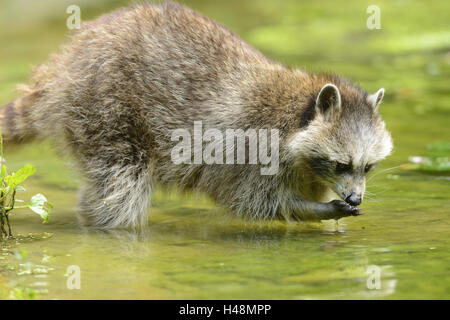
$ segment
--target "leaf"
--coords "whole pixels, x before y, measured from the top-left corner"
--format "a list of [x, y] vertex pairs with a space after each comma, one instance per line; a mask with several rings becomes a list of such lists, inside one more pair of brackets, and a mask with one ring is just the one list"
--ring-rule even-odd
[[50, 212], [53, 207], [53, 205], [47, 201], [46, 197], [44, 195], [40, 194], [36, 194], [36, 195], [32, 197], [29, 204], [29, 208], [36, 213], [41, 216], [41, 217], [44, 221], [42, 222], [44, 223], [48, 222]]
[[16, 187], [16, 191], [26, 191], [26, 190], [22, 185], [21, 187], [20, 185]]
[[0, 156], [1, 168], [1, 174], [0, 172], [1, 178], [2, 178], [6, 176], [6, 167], [4, 163], [4, 161]]
[[25, 165], [25, 166], [14, 173], [5, 177], [5, 181], [8, 185], [10, 188], [10, 190], [12, 190], [27, 179], [30, 176], [35, 173], [35, 167], [31, 165]]

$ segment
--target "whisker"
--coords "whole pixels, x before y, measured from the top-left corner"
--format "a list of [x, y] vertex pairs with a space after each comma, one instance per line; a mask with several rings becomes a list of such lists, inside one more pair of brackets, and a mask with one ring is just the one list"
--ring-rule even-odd
[[400, 167], [401, 166], [396, 166], [394, 167], [388, 168], [377, 172], [368, 179], [367, 182], [371, 181], [372, 179], [382, 173], [388, 172], [388, 171], [396, 169]]

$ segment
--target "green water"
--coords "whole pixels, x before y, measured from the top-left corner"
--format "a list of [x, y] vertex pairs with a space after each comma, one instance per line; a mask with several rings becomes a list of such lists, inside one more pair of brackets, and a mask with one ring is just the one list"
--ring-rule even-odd
[[[79, 228], [76, 217], [77, 175], [70, 170], [65, 160], [57, 157], [47, 143], [37, 144], [17, 149], [6, 149], [6, 159], [11, 170], [30, 162], [37, 167], [37, 173], [26, 185], [25, 198], [41, 191], [56, 205], [48, 224], [41, 224], [39, 217], [31, 212], [19, 212], [11, 218], [14, 233], [24, 235], [3, 245], [0, 257], [0, 298], [72, 299], [100, 298], [177, 299], [243, 299], [378, 298], [387, 299], [450, 298], [450, 175], [448, 171], [433, 172], [405, 170], [401, 165], [408, 162], [408, 156], [426, 155], [428, 143], [450, 141], [450, 24], [448, 18], [450, 3], [446, 1], [376, 1], [381, 9], [382, 30], [367, 30], [365, 10], [371, 1], [225, 1], [193, 1], [190, 5], [226, 25], [269, 56], [292, 66], [303, 66], [314, 71], [331, 70], [349, 77], [374, 93], [380, 87], [386, 88], [386, 98], [380, 110], [394, 139], [395, 151], [375, 172], [368, 186], [369, 195], [361, 206], [364, 216], [342, 219], [337, 226], [334, 222], [314, 224], [252, 223], [233, 218], [205, 198], [156, 193], [147, 234], [122, 231], [103, 232]], [[4, 104], [15, 97], [13, 90], [16, 84], [27, 80], [31, 65], [44, 61], [50, 52], [55, 51], [68, 33], [65, 27], [65, 9], [69, 1], [20, 1], [3, 0], [0, 5], [0, 102]], [[123, 1], [70, 1], [81, 5], [83, 20], [122, 5]], [[66, 269], [72, 265], [80, 266], [81, 274], [81, 290], [69, 290], [66, 285]], [[381, 289], [370, 290], [367, 285], [369, 265], [381, 269]], [[51, 237], [41, 236], [47, 232]]]

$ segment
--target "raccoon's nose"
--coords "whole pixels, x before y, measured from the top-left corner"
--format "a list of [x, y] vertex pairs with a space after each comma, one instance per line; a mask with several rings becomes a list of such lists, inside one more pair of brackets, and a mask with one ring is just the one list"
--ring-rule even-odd
[[352, 193], [347, 197], [345, 198], [345, 202], [353, 206], [357, 206], [357, 205], [361, 204], [361, 197], [354, 193]]

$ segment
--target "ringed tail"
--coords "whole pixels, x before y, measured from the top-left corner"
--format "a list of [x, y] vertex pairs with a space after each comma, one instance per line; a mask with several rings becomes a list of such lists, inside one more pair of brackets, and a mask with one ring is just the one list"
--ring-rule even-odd
[[32, 109], [42, 94], [40, 90], [27, 90], [23, 95], [0, 108], [0, 128], [3, 139], [6, 143], [19, 144], [28, 142], [38, 135], [37, 129], [32, 117]]

